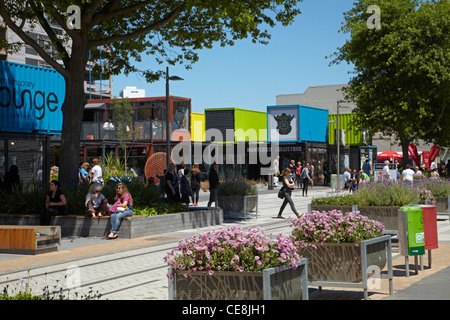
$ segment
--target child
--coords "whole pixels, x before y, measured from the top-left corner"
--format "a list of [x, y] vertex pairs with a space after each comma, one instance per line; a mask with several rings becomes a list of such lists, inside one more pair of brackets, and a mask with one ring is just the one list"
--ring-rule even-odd
[[184, 173], [180, 180], [181, 201], [181, 202], [189, 206], [189, 202], [190, 202], [189, 198], [191, 195], [191, 190], [188, 178], [187, 177], [189, 174], [190, 170], [188, 168], [184, 168]]
[[358, 182], [355, 178], [354, 180], [353, 178], [352, 183], [349, 188], [349, 192], [353, 194], [354, 193], [355, 193], [358, 188]]

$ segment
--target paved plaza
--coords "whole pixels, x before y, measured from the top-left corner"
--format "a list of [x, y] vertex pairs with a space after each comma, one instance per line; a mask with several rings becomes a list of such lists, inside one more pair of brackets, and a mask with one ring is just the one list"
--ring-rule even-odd
[[[132, 239], [107, 240], [103, 238], [64, 238], [58, 251], [33, 256], [10, 254], [0, 254], [0, 290], [8, 284], [10, 288], [28, 285], [34, 292], [40, 292], [47, 285], [63, 292], [68, 297], [76, 298], [82, 295], [90, 296], [98, 292], [101, 300], [168, 300], [168, 281], [166, 277], [168, 268], [162, 260], [166, 253], [176, 246], [179, 239], [215, 229], [209, 227], [205, 228], [180, 231]], [[393, 256], [394, 278], [393, 282], [394, 294], [389, 296], [388, 281], [381, 279], [381, 289], [369, 291], [368, 300], [390, 300], [419, 299], [450, 300], [450, 223], [447, 216], [439, 216], [438, 222], [439, 248], [432, 251], [432, 264], [429, 268], [427, 253], [423, 260], [424, 269], [415, 272], [414, 258], [410, 258], [410, 277], [405, 277], [405, 260], [393, 247]], [[290, 230], [288, 221], [275, 218], [282, 201], [277, 198], [277, 188], [273, 190], [263, 189], [259, 191], [258, 206], [258, 216], [253, 212], [248, 215], [245, 221], [239, 216], [225, 216], [223, 226], [238, 225], [245, 229], [255, 226], [261, 226], [270, 234], [276, 235], [280, 233], [287, 234]], [[362, 289], [324, 287], [321, 291], [310, 287], [310, 300], [363, 300]], [[293, 197], [298, 212], [306, 212], [312, 197], [323, 196], [332, 190], [327, 187], [319, 186], [309, 190], [308, 197], [301, 197], [301, 190], [294, 190]], [[209, 194], [202, 191], [199, 206], [206, 206]], [[283, 214], [286, 218], [295, 216], [288, 205]]]

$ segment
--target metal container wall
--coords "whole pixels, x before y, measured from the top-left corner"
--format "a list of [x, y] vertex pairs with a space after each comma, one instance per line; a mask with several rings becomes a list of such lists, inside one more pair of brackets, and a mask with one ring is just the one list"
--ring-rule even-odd
[[33, 132], [58, 134], [61, 133], [63, 117], [61, 109], [65, 99], [65, 80], [58, 72], [52, 69], [38, 67], [4, 61], [0, 61], [0, 130], [8, 132], [22, 132], [29, 133]]
[[[356, 115], [352, 113], [339, 114], [339, 126], [341, 131], [342, 129], [344, 134], [345, 140], [345, 145], [365, 145], [363, 137], [363, 132], [359, 130], [354, 129], [353, 121], [355, 120]], [[337, 126], [337, 123], [329, 123], [328, 140], [328, 144], [336, 144], [335, 138]], [[336, 121], [337, 117], [337, 114], [330, 114], [328, 121]]]

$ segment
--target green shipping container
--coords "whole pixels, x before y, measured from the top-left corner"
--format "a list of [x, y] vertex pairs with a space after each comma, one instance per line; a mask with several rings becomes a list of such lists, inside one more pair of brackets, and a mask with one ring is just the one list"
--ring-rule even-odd
[[[345, 114], [339, 114], [339, 124], [340, 130], [344, 130], [345, 140], [345, 145], [365, 145], [368, 144], [364, 142], [363, 132], [356, 129], [352, 123], [357, 115], [353, 113], [347, 113]], [[328, 136], [328, 143], [332, 145], [336, 144], [335, 138], [337, 126], [337, 123], [329, 123]], [[329, 121], [336, 121], [337, 117], [337, 114], [330, 114], [328, 120]]]

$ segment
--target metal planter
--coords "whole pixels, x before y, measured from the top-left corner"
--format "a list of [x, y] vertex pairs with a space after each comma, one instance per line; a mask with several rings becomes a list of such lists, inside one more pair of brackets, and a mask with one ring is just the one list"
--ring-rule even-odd
[[175, 271], [169, 268], [169, 274], [173, 275], [169, 281], [169, 300], [300, 300], [308, 300], [308, 283], [307, 260], [304, 258], [299, 261], [295, 270], [289, 267], [285, 266], [266, 269], [261, 272], [215, 272], [211, 276], [207, 273], [199, 271], [195, 272]]
[[[318, 248], [308, 247], [299, 249], [299, 255], [308, 259], [308, 278], [310, 286], [354, 287], [364, 289], [364, 299], [368, 298], [369, 279], [377, 277], [384, 278], [389, 280], [389, 293], [393, 293], [392, 281], [393, 277], [392, 262], [391, 236], [387, 235], [355, 243], [327, 243], [323, 244], [317, 243], [313, 244]], [[382, 275], [381, 270], [387, 265], [388, 269], [388, 275]]]
[[258, 214], [258, 195], [244, 195], [240, 196], [218, 196], [218, 206], [223, 209], [223, 212], [229, 215], [232, 213], [242, 213], [245, 221], [247, 213], [251, 212], [252, 210], [256, 209], [256, 219]]

